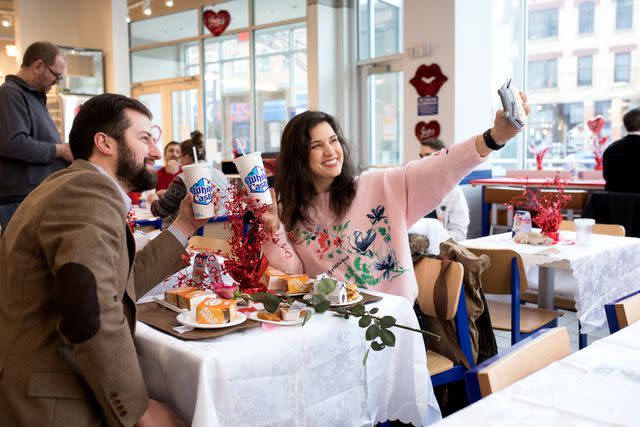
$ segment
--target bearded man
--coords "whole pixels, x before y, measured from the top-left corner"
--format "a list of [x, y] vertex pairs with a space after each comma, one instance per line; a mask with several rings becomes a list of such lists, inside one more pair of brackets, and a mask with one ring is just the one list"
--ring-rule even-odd
[[84, 104], [74, 121], [70, 136], [70, 146], [75, 160], [71, 166], [50, 176], [24, 199], [0, 241], [0, 394], [0, 415], [5, 425], [73, 425], [164, 426], [183, 425], [183, 420], [165, 405], [149, 398], [138, 362], [133, 337], [136, 319], [136, 298], [179, 269], [189, 235], [205, 221], [194, 220], [190, 195], [186, 197], [175, 222], [142, 250], [136, 253], [134, 240], [126, 218], [131, 204], [125, 192], [153, 189], [157, 179], [153, 170], [154, 160], [161, 158], [151, 134], [151, 113], [141, 102], [119, 95], [105, 94], [93, 98]]

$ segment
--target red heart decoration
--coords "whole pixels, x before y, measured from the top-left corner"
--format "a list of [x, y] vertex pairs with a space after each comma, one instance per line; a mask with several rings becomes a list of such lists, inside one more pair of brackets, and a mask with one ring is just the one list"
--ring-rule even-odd
[[589, 129], [597, 135], [599, 135], [603, 128], [605, 120], [603, 116], [599, 115], [588, 121], [587, 122]]
[[206, 10], [203, 14], [203, 20], [204, 24], [214, 37], [220, 36], [226, 29], [230, 23], [231, 19], [229, 12], [225, 10], [221, 10], [217, 12], [210, 10]]
[[423, 64], [418, 67], [414, 76], [410, 81], [410, 82], [415, 88], [418, 93], [421, 97], [428, 96], [435, 96], [439, 91], [441, 87], [448, 79], [442, 72], [440, 68], [437, 64], [432, 64], [428, 66]]
[[[154, 143], [156, 143], [157, 144], [159, 142], [162, 135], [162, 130], [158, 125], [154, 125], [151, 127], [152, 131], [152, 136]], [[157, 131], [158, 132], [153, 132], [153, 131]]]
[[415, 135], [419, 141], [430, 139], [438, 138], [440, 134], [440, 124], [435, 120], [433, 120], [427, 123], [420, 121], [415, 127]]

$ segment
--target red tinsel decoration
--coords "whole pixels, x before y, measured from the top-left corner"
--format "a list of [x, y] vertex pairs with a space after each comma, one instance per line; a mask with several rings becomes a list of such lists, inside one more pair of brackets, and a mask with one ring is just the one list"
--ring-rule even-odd
[[[225, 227], [230, 230], [230, 236], [227, 240], [230, 247], [229, 253], [216, 251], [193, 249], [199, 253], [211, 256], [216, 255], [222, 256], [225, 260], [221, 267], [208, 272], [199, 272], [205, 287], [209, 287], [221, 296], [229, 298], [233, 296], [235, 290], [248, 294], [259, 292], [267, 292], [266, 284], [259, 282], [268, 266], [268, 262], [262, 250], [263, 244], [270, 240], [275, 244], [279, 242], [277, 237], [264, 229], [264, 215], [269, 206], [259, 204], [253, 199], [247, 199], [244, 189], [229, 185], [225, 201], [228, 217]], [[176, 288], [193, 284], [192, 279], [184, 273], [179, 273]], [[233, 278], [237, 285], [227, 286], [219, 279], [224, 272]], [[183, 257], [183, 264], [190, 265], [191, 252]], [[287, 258], [292, 256], [284, 243], [279, 246], [284, 251]]]
[[554, 242], [558, 241], [559, 234], [558, 230], [562, 220], [562, 209], [573, 196], [565, 194], [566, 181], [562, 180], [557, 176], [552, 180], [544, 184], [544, 187], [552, 187], [557, 189], [557, 192], [545, 192], [529, 189], [526, 184], [522, 195], [512, 199], [509, 204], [515, 206], [519, 209], [525, 209], [534, 213], [532, 219], [541, 229], [543, 234], [551, 238]]

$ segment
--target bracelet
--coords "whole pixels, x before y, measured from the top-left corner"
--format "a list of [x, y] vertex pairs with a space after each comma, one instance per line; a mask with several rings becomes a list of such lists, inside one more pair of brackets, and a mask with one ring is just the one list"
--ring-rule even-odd
[[489, 148], [495, 151], [502, 149], [505, 145], [506, 144], [497, 144], [495, 140], [493, 138], [490, 133], [491, 129], [488, 129], [482, 134], [485, 145]]

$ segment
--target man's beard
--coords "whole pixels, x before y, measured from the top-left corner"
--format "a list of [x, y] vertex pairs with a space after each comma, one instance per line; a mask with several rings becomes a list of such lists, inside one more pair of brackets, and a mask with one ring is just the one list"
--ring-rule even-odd
[[128, 191], [137, 192], [141, 192], [155, 188], [158, 179], [155, 171], [149, 171], [146, 166], [146, 162], [147, 158], [145, 158], [145, 163], [141, 166], [137, 166], [132, 152], [126, 144], [124, 140], [118, 142], [118, 160], [116, 170], [116, 176], [128, 187]]

